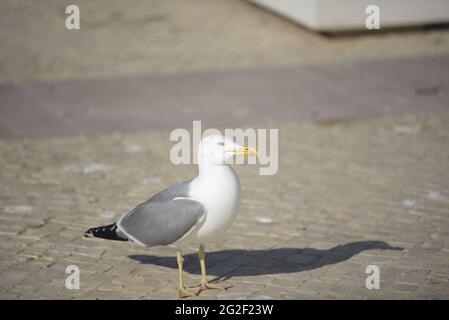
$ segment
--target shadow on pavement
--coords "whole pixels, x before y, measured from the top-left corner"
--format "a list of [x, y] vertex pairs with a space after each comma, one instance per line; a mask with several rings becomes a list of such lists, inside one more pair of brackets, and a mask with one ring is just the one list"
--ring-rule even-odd
[[[217, 276], [222, 280], [230, 279], [235, 276], [252, 276], [269, 274], [292, 273], [315, 269], [328, 265], [338, 263], [347, 260], [365, 250], [403, 250], [403, 248], [397, 247], [393, 247], [387, 243], [382, 241], [357, 241], [333, 247], [329, 249], [302, 248], [280, 248], [256, 250], [226, 250], [207, 253], [206, 259], [207, 267], [207, 274], [213, 276]], [[130, 255], [129, 258], [139, 261], [143, 264], [151, 264], [170, 268], [177, 269], [177, 264], [176, 257], [161, 257], [150, 255]], [[198, 259], [195, 253], [184, 255], [184, 270], [193, 274], [200, 274]]]

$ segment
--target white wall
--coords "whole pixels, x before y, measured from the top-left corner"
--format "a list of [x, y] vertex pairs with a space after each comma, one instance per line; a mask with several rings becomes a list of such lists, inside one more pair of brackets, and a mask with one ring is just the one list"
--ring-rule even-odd
[[373, 4], [378, 6], [380, 10], [380, 28], [407, 26], [449, 22], [449, 0], [248, 0], [290, 19], [313, 30], [322, 31], [335, 32], [349, 30], [360, 30], [365, 29], [365, 20], [367, 16], [365, 12], [366, 7]]

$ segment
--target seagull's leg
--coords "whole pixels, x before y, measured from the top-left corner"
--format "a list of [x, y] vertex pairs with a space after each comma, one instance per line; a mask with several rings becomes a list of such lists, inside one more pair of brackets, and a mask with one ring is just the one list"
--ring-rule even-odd
[[201, 277], [200, 290], [210, 289], [214, 289], [221, 290], [230, 288], [233, 285], [225, 285], [221, 286], [213, 284], [208, 283], [206, 274], [205, 253], [204, 249], [204, 245], [200, 245], [198, 253], [199, 261], [200, 261], [201, 273]]
[[177, 293], [178, 293], [178, 297], [183, 298], [189, 297], [195, 295], [195, 293], [190, 291], [185, 287], [183, 279], [183, 259], [181, 251], [177, 251], [177, 259], [179, 274], [179, 285]]

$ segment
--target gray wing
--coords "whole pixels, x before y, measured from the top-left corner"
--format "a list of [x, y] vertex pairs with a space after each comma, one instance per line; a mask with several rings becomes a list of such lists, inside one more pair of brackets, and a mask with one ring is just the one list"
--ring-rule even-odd
[[177, 199], [164, 202], [152, 202], [148, 201], [137, 206], [128, 212], [119, 220], [117, 224], [120, 230], [129, 238], [134, 241], [147, 246], [166, 245], [170, 244], [178, 240], [191, 230], [191, 229], [202, 217], [205, 213], [205, 208], [200, 202], [188, 199]]
[[177, 197], [188, 197], [190, 186], [190, 184], [193, 179], [170, 187], [161, 191], [146, 201], [149, 202], [162, 202], [171, 200]]

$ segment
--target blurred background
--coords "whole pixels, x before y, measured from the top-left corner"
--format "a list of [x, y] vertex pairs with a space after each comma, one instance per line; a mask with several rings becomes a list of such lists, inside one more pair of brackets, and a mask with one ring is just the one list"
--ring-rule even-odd
[[[441, 110], [441, 95], [446, 95], [446, 75], [448, 69], [449, 33], [444, 20], [448, 13], [444, 1], [431, 4], [424, 1], [398, 2], [396, 6], [380, 1], [380, 30], [367, 30], [364, 25], [366, 1], [345, 1], [337, 7], [330, 1], [280, 1], [271, 3], [282, 7], [271, 10], [269, 1], [222, 0], [110, 1], [3, 0], [0, 4], [0, 100], [1, 106], [0, 137], [45, 137], [57, 135], [186, 127], [190, 127], [191, 120], [201, 119], [211, 126], [248, 123], [332, 118], [387, 113], [419, 108], [413, 100], [435, 95], [437, 100], [427, 103], [426, 110]], [[67, 30], [65, 9], [71, 3], [80, 7], [80, 30]], [[298, 18], [287, 19], [289, 10], [298, 13]], [[348, 27], [346, 20], [354, 23]]]

